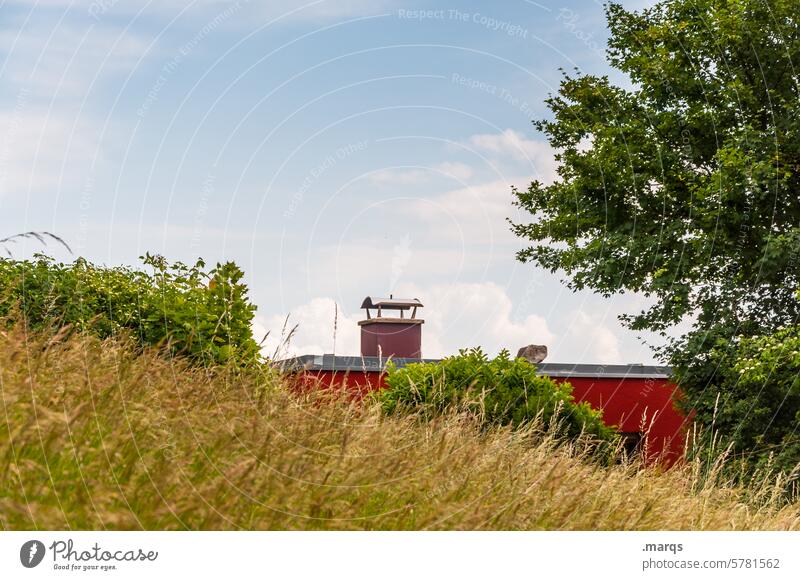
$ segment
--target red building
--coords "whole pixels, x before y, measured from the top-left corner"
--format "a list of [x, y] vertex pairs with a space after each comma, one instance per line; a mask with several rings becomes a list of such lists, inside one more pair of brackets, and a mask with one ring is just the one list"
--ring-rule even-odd
[[[674, 402], [678, 388], [670, 382], [670, 368], [640, 365], [609, 365], [544, 363], [536, 364], [538, 374], [549, 376], [557, 381], [571, 383], [576, 401], [588, 401], [593, 407], [603, 410], [604, 421], [618, 429], [625, 437], [627, 446], [641, 448], [651, 460], [660, 458], [670, 465], [684, 454], [687, 420], [675, 409]], [[436, 362], [437, 359], [422, 359], [421, 347], [422, 320], [415, 317], [417, 309], [423, 305], [418, 300], [376, 299], [368, 297], [361, 306], [367, 310], [366, 320], [360, 321], [362, 356], [307, 355], [284, 360], [281, 364], [287, 371], [302, 373], [304, 383], [327, 388], [342, 388], [357, 396], [383, 387], [386, 362], [390, 357], [398, 368], [414, 362]], [[398, 317], [383, 317], [386, 310], [400, 312]], [[377, 309], [377, 317], [371, 317], [370, 309]], [[411, 309], [411, 317], [404, 316]]]

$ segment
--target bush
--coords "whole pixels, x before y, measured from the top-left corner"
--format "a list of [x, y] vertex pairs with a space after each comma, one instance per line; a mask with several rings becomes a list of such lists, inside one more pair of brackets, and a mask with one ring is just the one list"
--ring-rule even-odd
[[548, 377], [537, 375], [535, 366], [522, 359], [512, 359], [504, 349], [495, 360], [489, 360], [480, 348], [467, 350], [461, 350], [459, 355], [446, 358], [437, 363], [414, 363], [398, 369], [390, 363], [386, 380], [386, 388], [377, 395], [384, 411], [391, 414], [400, 410], [416, 410], [428, 417], [454, 407], [474, 411], [486, 425], [506, 425], [519, 426], [539, 419], [546, 430], [557, 424], [564, 434], [574, 438], [586, 434], [603, 441], [616, 441], [616, 430], [603, 424], [601, 411], [593, 409], [587, 402], [575, 403], [570, 384], [558, 383]]
[[696, 421], [706, 429], [700, 448], [730, 453], [738, 471], [746, 475], [762, 469], [788, 473], [800, 466], [800, 329], [795, 326], [779, 330], [773, 334], [747, 337], [742, 335], [731, 338], [717, 337], [706, 352], [684, 361], [677, 374], [685, 399], [684, 405], [694, 413]]
[[121, 267], [108, 268], [95, 266], [81, 258], [70, 264], [57, 263], [41, 254], [33, 260], [0, 260], [0, 315], [13, 323], [23, 319], [32, 330], [54, 328], [71, 325], [104, 338], [129, 329], [141, 345], [168, 344], [172, 350], [208, 362], [235, 362], [241, 364], [259, 359], [259, 348], [252, 336], [251, 323], [256, 308], [247, 299], [247, 287], [240, 281], [244, 273], [233, 263], [218, 264], [206, 272], [203, 260], [190, 267], [178, 262], [170, 265], [163, 257], [148, 255], [142, 257], [144, 264], [152, 268], [152, 273]]

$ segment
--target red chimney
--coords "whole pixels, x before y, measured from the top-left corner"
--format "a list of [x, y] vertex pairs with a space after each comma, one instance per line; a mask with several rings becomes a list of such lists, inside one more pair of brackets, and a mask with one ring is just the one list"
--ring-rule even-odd
[[[417, 308], [423, 306], [418, 299], [394, 299], [390, 294], [390, 298], [380, 298], [366, 297], [363, 302], [361, 308], [366, 310], [366, 318], [358, 323], [361, 328], [361, 356], [380, 356], [384, 358], [422, 358], [421, 347], [421, 331], [424, 320], [416, 318]], [[383, 315], [385, 311], [399, 311], [399, 317], [388, 317]], [[371, 316], [370, 309], [377, 309], [376, 318]], [[406, 318], [405, 313], [411, 309], [411, 316]]]

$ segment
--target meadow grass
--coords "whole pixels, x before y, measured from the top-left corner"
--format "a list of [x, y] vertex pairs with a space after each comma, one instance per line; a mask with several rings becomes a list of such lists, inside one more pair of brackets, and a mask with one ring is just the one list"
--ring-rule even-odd
[[695, 460], [666, 471], [631, 461], [604, 467], [590, 458], [581, 443], [562, 444], [534, 428], [480, 430], [472, 418], [455, 412], [428, 421], [415, 416], [383, 416], [375, 403], [332, 400], [319, 392], [298, 394], [288, 379], [269, 369], [243, 372], [230, 368], [203, 369], [155, 351], [135, 349], [132, 341], [93, 338], [65, 331], [57, 335], [27, 335], [20, 326], [0, 334], [0, 527], [7, 529], [392, 529], [650, 530], [655, 529], [800, 529], [800, 504], [780, 501], [777, 483], [764, 479], [745, 489], [725, 481], [720, 471]]

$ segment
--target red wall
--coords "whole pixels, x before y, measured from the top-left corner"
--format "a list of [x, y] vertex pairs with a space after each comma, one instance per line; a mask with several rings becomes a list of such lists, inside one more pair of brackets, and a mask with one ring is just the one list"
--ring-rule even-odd
[[[583, 378], [555, 378], [559, 382], [569, 381], [572, 385], [576, 401], [587, 401], [594, 407], [603, 410], [604, 421], [609, 425], [614, 425], [622, 432], [634, 433], [639, 432], [643, 434], [643, 444], [649, 459], [664, 461], [668, 466], [683, 456], [685, 441], [685, 432], [688, 421], [673, 406], [673, 397], [678, 394], [677, 388], [666, 379], [620, 378], [597, 377]], [[344, 388], [358, 398], [369, 392], [383, 387], [383, 373], [372, 372], [306, 371], [304, 378], [305, 386], [316, 386]]]
[[383, 373], [373, 372], [354, 372], [332, 371], [304, 371], [304, 382], [306, 387], [313, 386], [344, 388], [358, 398], [369, 392], [383, 388]]
[[604, 421], [609, 425], [614, 425], [622, 432], [634, 433], [639, 432], [643, 434], [643, 444], [649, 458], [654, 459], [661, 457], [667, 464], [671, 464], [683, 456], [685, 441], [685, 432], [688, 421], [674, 408], [673, 399], [678, 394], [677, 387], [665, 379], [619, 378], [573, 378], [555, 379], [560, 382], [567, 381], [571, 383], [575, 400], [586, 401], [596, 408], [602, 409]]

